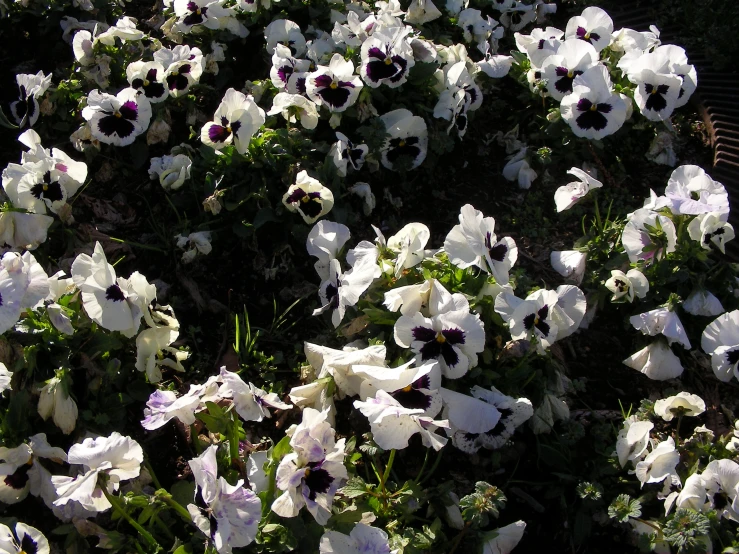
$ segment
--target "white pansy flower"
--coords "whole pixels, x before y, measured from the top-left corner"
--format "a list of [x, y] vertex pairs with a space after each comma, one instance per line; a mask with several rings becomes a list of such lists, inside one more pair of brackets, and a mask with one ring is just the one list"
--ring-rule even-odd
[[719, 380], [727, 383], [734, 376], [739, 380], [739, 371], [737, 367], [739, 363], [739, 309], [721, 315], [706, 327], [701, 337], [701, 347], [706, 354], [710, 355], [714, 373]]
[[572, 207], [592, 190], [603, 187], [602, 183], [591, 176], [586, 172], [576, 167], [572, 167], [567, 173], [572, 175], [579, 179], [579, 181], [575, 181], [560, 187], [555, 192], [554, 198], [557, 209], [557, 212], [561, 212]]
[[678, 343], [688, 350], [691, 348], [690, 342], [684, 327], [676, 313], [665, 307], [661, 307], [631, 317], [630, 322], [634, 328], [640, 331], [646, 335], [653, 336], [660, 334], [666, 337], [669, 344]]
[[661, 259], [676, 250], [677, 235], [675, 227], [671, 219], [647, 208], [642, 208], [634, 212], [624, 228], [622, 236], [622, 243], [630, 261], [634, 263], [640, 260], [652, 261]]
[[659, 340], [645, 347], [623, 361], [624, 364], [643, 373], [652, 380], [664, 380], [676, 378], [682, 374], [683, 370], [680, 360], [672, 351], [665, 341]]
[[522, 148], [517, 154], [510, 159], [504, 167], [502, 173], [505, 179], [511, 182], [517, 181], [519, 188], [526, 190], [530, 188], [532, 183], [538, 176], [537, 172], [532, 169], [526, 159], [527, 148]]
[[177, 154], [151, 158], [148, 172], [150, 179], [154, 180], [158, 179], [165, 191], [175, 190], [179, 189], [190, 176], [192, 164], [192, 160], [186, 154]]
[[620, 466], [624, 467], [629, 460], [635, 463], [643, 457], [647, 450], [650, 438], [650, 431], [654, 428], [654, 424], [649, 421], [633, 421], [631, 417], [624, 421], [624, 426], [619, 432], [616, 444], [616, 450]]
[[404, 269], [409, 269], [421, 263], [425, 258], [425, 248], [430, 238], [430, 231], [427, 226], [421, 223], [409, 223], [394, 235], [387, 239], [387, 248], [396, 253], [395, 272], [396, 277], [400, 276]]
[[526, 523], [520, 520], [487, 533], [483, 537], [484, 540], [482, 554], [509, 554], [518, 544], [522, 538], [526, 527]]
[[701, 167], [694, 165], [682, 165], [672, 172], [665, 190], [665, 196], [672, 201], [671, 209], [673, 213], [694, 215], [712, 212], [726, 215], [730, 212], [728, 193], [722, 184], [712, 179]]
[[131, 338], [138, 330], [142, 316], [156, 296], [156, 287], [148, 283], [144, 276], [135, 271], [128, 279], [117, 277], [113, 266], [108, 263], [101, 244], [97, 242], [92, 256], [84, 254], [79, 255], [72, 264], [72, 278], [82, 294], [83, 305], [89, 317], [103, 327], [111, 331], [118, 331]]
[[342, 534], [336, 531], [326, 531], [321, 538], [319, 548], [319, 554], [357, 554], [361, 553], [374, 554], [392, 554], [398, 551], [391, 551], [388, 542], [388, 536], [385, 531], [360, 522], [355, 524], [349, 535]]
[[613, 30], [613, 21], [606, 11], [597, 7], [588, 7], [583, 10], [582, 15], [573, 17], [568, 21], [565, 33], [565, 39], [575, 38], [592, 44], [599, 53], [611, 43]]
[[297, 57], [302, 56], [306, 50], [306, 41], [298, 24], [289, 20], [278, 19], [273, 21], [265, 27], [264, 32], [266, 40], [266, 50], [271, 56], [275, 51], [277, 44], [281, 44], [289, 48], [292, 54]]
[[518, 256], [518, 249], [514, 240], [509, 237], [498, 239], [494, 231], [495, 219], [491, 217], [483, 217], [482, 211], [476, 210], [470, 203], [461, 207], [459, 218], [459, 224], [454, 226], [445, 239], [444, 248], [448, 255], [451, 263], [461, 268], [466, 268], [474, 265], [493, 275], [496, 282], [502, 285], [508, 284], [509, 278], [509, 271], [516, 261]]
[[224, 398], [229, 398], [233, 400], [234, 408], [241, 418], [247, 421], [261, 421], [265, 418], [271, 418], [270, 409], [289, 410], [292, 406], [281, 401], [276, 393], [268, 393], [250, 383], [244, 382], [238, 374], [227, 371], [223, 366], [220, 371], [220, 377], [222, 384], [219, 390], [219, 395]]
[[560, 109], [562, 119], [568, 124], [575, 135], [582, 138], [595, 139], [601, 139], [614, 133], [622, 127], [626, 119], [628, 109], [627, 104], [621, 96], [614, 91], [608, 70], [604, 65], [596, 64], [574, 78], [572, 85], [572, 92], [566, 95], [562, 100]]
[[12, 390], [11, 382], [13, 374], [14, 373], [9, 371], [4, 363], [0, 362], [0, 395], [4, 392], [8, 390]]
[[186, 251], [182, 255], [182, 262], [186, 264], [192, 262], [197, 255], [207, 255], [212, 251], [211, 238], [211, 233], [208, 231], [201, 231], [192, 233], [187, 236], [179, 235], [175, 236], [177, 247]]
[[425, 121], [422, 117], [413, 115], [408, 109], [398, 109], [387, 113], [380, 117], [389, 136], [386, 140], [381, 150], [381, 162], [383, 166], [391, 170], [396, 170], [395, 164], [401, 159], [410, 160], [410, 166], [406, 169], [415, 169], [426, 159], [428, 144], [428, 131]]
[[67, 457], [68, 464], [82, 466], [82, 471], [76, 477], [53, 476], [52, 481], [59, 497], [53, 504], [60, 507], [71, 501], [77, 502], [88, 510], [96, 512], [108, 510], [112, 506], [102, 492], [98, 478], [100, 474], [107, 474], [107, 492], [111, 493], [118, 490], [121, 482], [138, 477], [143, 459], [143, 452], [139, 444], [129, 437], [124, 436], [114, 431], [109, 437], [88, 438], [70, 447]]
[[214, 120], [205, 124], [201, 130], [201, 142], [217, 150], [221, 149], [232, 143], [240, 154], [246, 154], [252, 137], [265, 122], [265, 111], [257, 105], [252, 96], [247, 96], [233, 88], [229, 88], [214, 115]]
[[705, 412], [706, 408], [705, 403], [699, 396], [686, 392], [681, 392], [676, 395], [663, 399], [657, 400], [654, 405], [654, 413], [666, 421], [670, 421], [677, 415], [697, 416]]
[[125, 88], [115, 96], [94, 90], [87, 96], [87, 105], [82, 111], [82, 116], [88, 123], [92, 137], [103, 143], [112, 144], [116, 146], [124, 146], [132, 144], [137, 136], [145, 132], [149, 125], [152, 113], [151, 105], [148, 99], [134, 88]]
[[303, 128], [310, 130], [315, 128], [318, 123], [318, 111], [315, 103], [297, 94], [292, 94], [285, 92], [280, 92], [274, 97], [272, 108], [267, 113], [267, 115], [281, 114], [284, 119], [290, 123], [296, 123], [299, 121]]
[[697, 215], [688, 225], [688, 233], [691, 238], [699, 243], [702, 248], [710, 251], [714, 246], [725, 255], [725, 244], [735, 238], [735, 232], [732, 225], [725, 221], [727, 215], [714, 212]]
[[69, 394], [68, 388], [70, 384], [69, 379], [57, 377], [55, 377], [46, 382], [45, 386], [40, 391], [40, 396], [37, 410], [40, 416], [45, 420], [51, 417], [55, 425], [65, 434], [69, 434], [75, 429], [78, 412], [77, 404]]
[[[711, 501], [711, 507], [716, 508], [720, 516], [739, 523], [739, 464], [729, 459], [711, 460], [701, 475], [707, 490], [708, 497]], [[717, 499], [723, 500], [721, 507], [715, 503]]]
[[561, 275], [570, 282], [572, 282], [578, 285], [582, 282], [585, 270], [587, 257], [585, 253], [573, 250], [567, 251], [552, 251], [550, 255], [550, 262], [553, 268]]
[[282, 459], [277, 469], [276, 480], [277, 488], [284, 492], [272, 503], [271, 510], [281, 517], [296, 517], [305, 506], [319, 525], [325, 525], [331, 515], [331, 509], [336, 492], [347, 478], [348, 474], [343, 462], [344, 458], [345, 439], [336, 440], [334, 430], [326, 420], [327, 413], [305, 407], [302, 421], [293, 431], [290, 442], [293, 451]]
[[656, 483], [661, 482], [676, 473], [676, 467], [680, 460], [680, 455], [676, 450], [674, 441], [672, 437], [668, 437], [667, 440], [658, 443], [646, 457], [635, 465], [635, 475], [642, 485], [649, 483]]
[[693, 315], [715, 317], [725, 312], [725, 310], [719, 299], [710, 292], [704, 289], [694, 289], [682, 304], [683, 309], [687, 312]]
[[4, 524], [0, 524], [0, 554], [50, 554], [50, 546], [48, 541], [41, 531], [29, 525], [19, 522], [17, 522], [13, 531]]
[[385, 450], [406, 448], [412, 435], [420, 433], [424, 446], [433, 448], [438, 451], [446, 444], [447, 440], [434, 432], [439, 428], [449, 428], [448, 420], [437, 420], [424, 416], [424, 409], [417, 409], [405, 408], [394, 398], [383, 390], [378, 390], [374, 398], [371, 398], [364, 402], [355, 400], [354, 405], [370, 422], [373, 438], [378, 445]]
[[219, 554], [230, 554], [233, 548], [244, 547], [253, 542], [256, 537], [261, 516], [261, 501], [252, 490], [244, 486], [244, 482], [241, 478], [232, 486], [221, 476], [219, 477], [216, 457], [217, 445], [212, 445], [198, 457], [188, 462], [194, 476], [196, 485], [196, 503], [186, 506], [194, 523], [212, 542]]
[[605, 283], [606, 288], [613, 293], [611, 300], [616, 301], [623, 299], [631, 303], [636, 298], [644, 298], [649, 290], [649, 282], [643, 274], [638, 269], [632, 269], [625, 273], [619, 270], [611, 270], [611, 276]]
[[297, 175], [295, 184], [291, 185], [288, 190], [283, 196], [282, 202], [289, 211], [293, 212], [297, 211], [303, 218], [306, 223], [314, 223], [316, 220], [330, 212], [334, 203], [334, 197], [332, 192], [329, 188], [322, 185], [318, 180], [313, 178], [308, 175], [307, 171], [303, 170]]

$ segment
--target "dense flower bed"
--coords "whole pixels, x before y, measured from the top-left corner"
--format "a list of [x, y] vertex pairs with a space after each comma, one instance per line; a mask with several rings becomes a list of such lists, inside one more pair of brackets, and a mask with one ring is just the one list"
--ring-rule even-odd
[[[699, 80], [682, 47], [661, 43], [659, 30], [616, 29], [607, 12], [592, 6], [567, 19], [544, 0], [343, 3], [254, 0], [169, 0], [140, 22], [133, 6], [87, 0], [73, 2], [0, 2], [4, 25], [32, 16], [61, 20], [54, 39], [75, 61], [56, 72], [17, 73], [18, 96], [4, 106], [0, 122], [21, 145], [2, 173], [0, 327], [4, 337], [0, 377], [0, 502], [9, 505], [0, 524], [0, 551], [50, 553], [50, 541], [71, 551], [102, 548], [120, 552], [319, 552], [323, 553], [510, 552], [522, 539], [540, 545], [543, 514], [506, 509], [511, 492], [537, 512], [544, 511], [516, 471], [575, 445], [585, 471], [551, 473], [574, 490], [576, 513], [565, 543], [580, 548], [594, 532], [623, 541], [619, 551], [734, 552], [739, 546], [739, 419], [722, 426], [717, 407], [692, 388], [697, 380], [730, 391], [739, 377], [739, 311], [737, 269], [725, 259], [725, 244], [734, 238], [727, 190], [699, 166], [680, 159], [679, 115]], [[298, 327], [293, 303], [264, 334], [296, 326], [292, 339], [264, 347], [246, 312], [233, 318], [235, 336], [223, 335], [235, 360], [211, 372], [167, 298], [166, 275], [151, 279], [139, 271], [120, 271], [116, 243], [176, 258], [177, 271], [199, 264], [217, 273], [219, 251], [234, 241], [269, 244], [272, 266], [263, 268], [264, 285], [280, 271], [274, 261], [292, 248], [315, 267], [313, 323]], [[506, 151], [501, 176], [522, 191], [568, 180], [546, 199], [555, 212], [577, 211], [583, 219], [570, 250], [552, 250], [545, 279], [523, 263], [527, 236], [510, 233], [473, 197], [452, 212], [458, 223], [435, 229], [400, 208], [420, 191], [413, 177], [454, 150], [491, 100], [504, 98], [536, 115], [536, 126], [490, 129], [490, 141]], [[562, 350], [601, 322], [619, 326], [622, 364], [668, 386], [614, 414], [590, 409], [587, 428], [570, 408], [586, 383], [571, 376]], [[166, 248], [88, 232], [89, 243], [69, 257], [81, 197], [100, 185], [103, 163], [123, 180], [143, 177], [156, 185], [145, 205], [172, 211], [178, 223], [159, 224]], [[674, 167], [666, 181], [653, 182], [640, 207], [614, 200], [623, 186], [602, 161], [611, 148], [617, 161], [630, 137], [648, 137], [645, 165]], [[443, 451], [465, 470], [485, 459], [483, 476], [466, 488], [437, 473]], [[151, 457], [179, 435], [187, 458], [159, 463], [173, 474], [159, 473]], [[431, 185], [420, 190], [433, 210], [443, 205], [445, 195]], [[280, 379], [276, 367], [297, 350], [299, 359]], [[544, 442], [552, 435], [560, 440], [559, 452]], [[564, 31], [546, 23], [559, 15]]]

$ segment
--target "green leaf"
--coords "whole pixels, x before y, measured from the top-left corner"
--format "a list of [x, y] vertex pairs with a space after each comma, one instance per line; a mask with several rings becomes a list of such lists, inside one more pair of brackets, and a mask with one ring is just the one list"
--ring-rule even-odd
[[353, 477], [341, 488], [339, 490], [340, 493], [348, 498], [357, 498], [362, 496], [367, 493], [367, 485], [364, 480], [360, 477]]
[[275, 463], [279, 463], [285, 455], [287, 455], [292, 449], [289, 436], [285, 436], [273, 447], [271, 456], [271, 460]]

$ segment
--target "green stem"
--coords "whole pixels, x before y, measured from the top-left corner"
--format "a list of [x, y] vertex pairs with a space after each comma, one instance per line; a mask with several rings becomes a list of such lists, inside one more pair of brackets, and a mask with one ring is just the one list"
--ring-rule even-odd
[[453, 554], [456, 550], [461, 542], [463, 538], [466, 534], [468, 532], [470, 523], [466, 522], [464, 527], [457, 536], [454, 541], [450, 549], [449, 554]]
[[167, 526], [156, 514], [152, 516], [152, 519], [163, 533], [171, 540], [174, 541], [175, 537], [174, 535]]
[[596, 223], [598, 230], [598, 234], [602, 233], [604, 229], [602, 224], [601, 217], [597, 195], [594, 192], [593, 197], [594, 207], [595, 211]]
[[128, 522], [131, 526], [135, 528], [142, 537], [148, 542], [150, 546], [154, 547], [159, 551], [160, 546], [154, 537], [128, 514], [123, 507], [122, 507], [118, 498], [110, 494], [104, 486], [101, 489], [106, 498], [110, 503], [115, 511]]
[[161, 489], [163, 488], [156, 475], [147, 457], [145, 457], [144, 461], [144, 465], [151, 477], [153, 482], [157, 489]]
[[444, 449], [442, 449], [437, 452], [437, 457], [434, 463], [429, 472], [422, 480], [418, 482], [419, 486], [421, 484], [430, 478], [435, 472], [440, 462], [442, 456], [443, 450]]
[[164, 502], [184, 519], [188, 522], [192, 522], [192, 518], [190, 514], [185, 507], [184, 507], [176, 501], [174, 499], [170, 493], [164, 489], [158, 489], [155, 494], [156, 497]]
[[421, 468], [419, 472], [414, 480], [415, 483], [418, 483], [424, 471], [428, 461], [429, 454], [429, 450], [427, 447], [425, 454], [424, 460]]
[[389, 477], [391, 469], [393, 465], [396, 453], [396, 449], [392, 449], [390, 455], [389, 460], [385, 468], [383, 476], [383, 486], [387, 481]]
[[164, 254], [168, 254], [168, 252], [160, 248], [131, 241], [123, 239], [112, 237], [108, 237], [111, 241], [128, 245], [133, 246], [144, 249], [158, 252]]

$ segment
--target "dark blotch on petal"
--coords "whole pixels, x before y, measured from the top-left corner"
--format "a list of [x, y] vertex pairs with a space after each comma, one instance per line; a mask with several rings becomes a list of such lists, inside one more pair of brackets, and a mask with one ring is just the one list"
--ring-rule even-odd
[[297, 207], [303, 214], [310, 218], [314, 218], [318, 217], [321, 212], [323, 208], [323, 204], [321, 199], [320, 198], [312, 198], [306, 202], [300, 202]]
[[20, 545], [20, 549], [22, 553], [29, 554], [37, 554], [38, 550], [38, 545], [27, 533], [23, 538]]
[[489, 253], [491, 260], [499, 262], [503, 262], [505, 258], [508, 251], [508, 246], [503, 242], [501, 242], [489, 249]]
[[125, 297], [123, 292], [120, 287], [116, 284], [109, 286], [106, 290], [106, 300], [112, 300], [118, 302], [124, 301]]
[[127, 119], [123, 117], [117, 117], [113, 115], [109, 115], [101, 118], [98, 122], [98, 127], [99, 131], [109, 137], [116, 135], [121, 138], [129, 137], [135, 130], [134, 125]]
[[300, 188], [296, 188], [286, 199], [286, 203], [292, 204], [300, 201], [304, 197], [308, 195], [304, 190]]
[[424, 327], [416, 327], [412, 329], [412, 333], [414, 340], [424, 342], [428, 342], [434, 340], [436, 336], [436, 332], [432, 329]]
[[442, 330], [442, 334], [448, 343], [453, 344], [465, 344], [465, 334], [463, 330], [458, 328], [451, 328]]
[[28, 482], [29, 478], [28, 473], [32, 466], [28, 464], [23, 464], [12, 474], [5, 476], [4, 483], [8, 486], [16, 490], [20, 490], [24, 488]]
[[400, 69], [394, 64], [387, 64], [383, 61], [372, 61], [367, 63], [366, 73], [369, 79], [374, 82], [380, 82], [381, 80], [394, 78]]
[[441, 353], [441, 344], [434, 339], [433, 339], [421, 346], [420, 353], [423, 361], [425, 361], [438, 358]]
[[591, 111], [589, 110], [584, 112], [576, 118], [576, 122], [579, 127], [584, 130], [593, 129], [599, 131], [603, 129], [607, 126], [608, 122], [607, 118], [603, 114], [598, 111]]
[[132, 121], [136, 121], [138, 116], [138, 107], [135, 101], [128, 100], [120, 107], [119, 111], [122, 117]]
[[[64, 199], [62, 188], [59, 182], [54, 182], [49, 184], [43, 183], [38, 183], [31, 188], [31, 194], [38, 199], [47, 199], [53, 202], [60, 201]], [[45, 186], [47, 190], [43, 190]]]
[[226, 127], [218, 125], [214, 125], [209, 128], [208, 133], [209, 138], [212, 142], [217, 143], [222, 143], [226, 141], [232, 133]]
[[334, 480], [334, 478], [325, 470], [321, 468], [315, 469], [310, 468], [314, 463], [310, 463], [304, 482], [305, 486], [310, 490], [308, 496], [311, 500], [315, 501], [317, 494], [326, 493]]
[[178, 73], [177, 75], [172, 74], [167, 76], [166, 80], [169, 90], [184, 90], [188, 88], [189, 82], [186, 76]]
[[401, 389], [396, 391], [391, 394], [403, 407], [410, 409], [427, 409], [431, 403], [431, 397], [428, 395], [416, 389], [412, 388], [409, 390]]
[[318, 94], [322, 99], [325, 102], [330, 106], [336, 108], [342, 107], [346, 105], [351, 93], [347, 89], [338, 87], [334, 89], [327, 87], [319, 91]]
[[729, 363], [733, 366], [739, 362], [739, 349], [735, 349], [726, 353], [727, 359]]
[[449, 368], [456, 366], [459, 362], [459, 356], [455, 350], [450, 342], [446, 342], [441, 344], [441, 353], [444, 360], [446, 364]]

